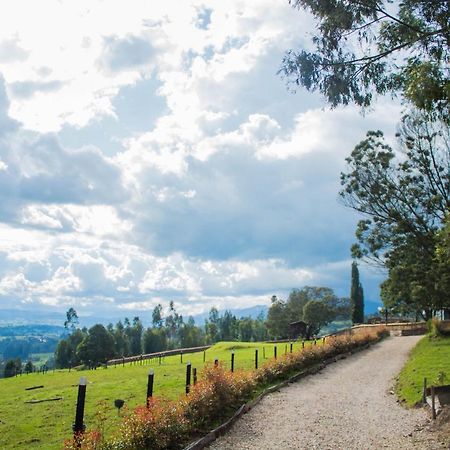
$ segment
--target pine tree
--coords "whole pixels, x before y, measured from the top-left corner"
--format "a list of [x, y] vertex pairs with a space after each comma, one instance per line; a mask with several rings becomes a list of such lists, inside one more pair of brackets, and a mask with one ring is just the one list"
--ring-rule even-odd
[[360, 323], [364, 323], [364, 298], [363, 289], [359, 277], [359, 272], [358, 267], [355, 261], [352, 263], [351, 276], [351, 291], [350, 296], [352, 308], [352, 320], [353, 324]]

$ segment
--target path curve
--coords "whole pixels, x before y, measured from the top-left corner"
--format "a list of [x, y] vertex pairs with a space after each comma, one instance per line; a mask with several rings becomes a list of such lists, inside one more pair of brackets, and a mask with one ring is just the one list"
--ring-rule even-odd
[[228, 433], [211, 444], [210, 450], [266, 450], [317, 449], [324, 450], [409, 449], [427, 450], [441, 448], [437, 442], [432, 442], [419, 431], [427, 420], [427, 414], [421, 409], [405, 409], [398, 404], [392, 390], [396, 376], [404, 365], [409, 353], [421, 336], [390, 337], [364, 351], [328, 366], [318, 374], [307, 377], [273, 394], [267, 396], [256, 406], [235, 423]]

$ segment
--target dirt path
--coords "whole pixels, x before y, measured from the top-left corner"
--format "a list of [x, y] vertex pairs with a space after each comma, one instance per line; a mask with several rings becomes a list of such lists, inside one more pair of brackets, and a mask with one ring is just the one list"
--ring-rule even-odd
[[226, 435], [221, 437], [211, 445], [210, 449], [228, 449], [232, 450], [253, 449], [287, 450], [292, 449], [348, 450], [353, 449], [363, 450], [370, 449], [421, 449], [426, 450], [442, 448], [439, 443], [430, 441], [427, 433], [419, 431], [427, 419], [425, 412], [419, 409], [413, 410], [406, 410], [397, 403], [395, 395], [391, 394], [395, 377], [401, 369], [409, 353], [421, 336], [391, 337], [367, 350], [328, 366], [320, 373], [306, 378], [264, 398], [257, 406], [239, 420]]

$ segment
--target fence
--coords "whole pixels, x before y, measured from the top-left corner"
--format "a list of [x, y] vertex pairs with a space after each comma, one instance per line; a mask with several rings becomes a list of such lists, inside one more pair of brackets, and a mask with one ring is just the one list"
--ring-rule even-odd
[[212, 346], [205, 346], [188, 348], [169, 350], [146, 354], [137, 355], [129, 357], [125, 357], [108, 360], [106, 364], [109, 366], [112, 365], [131, 363], [135, 362], [139, 362], [147, 360], [156, 359], [162, 358], [166, 356], [180, 355], [200, 352], [208, 349]]

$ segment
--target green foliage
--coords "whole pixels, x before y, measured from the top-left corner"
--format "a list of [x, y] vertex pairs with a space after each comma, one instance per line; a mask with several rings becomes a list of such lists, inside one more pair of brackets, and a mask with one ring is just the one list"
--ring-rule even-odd
[[20, 373], [22, 368], [22, 364], [20, 358], [15, 358], [17, 359], [12, 359], [7, 361], [4, 368], [4, 378], [14, 377], [15, 375]]
[[[303, 321], [307, 323], [305, 337], [309, 338], [314, 335], [319, 333], [321, 328], [329, 323], [337, 317], [344, 318], [349, 317], [350, 307], [349, 299], [345, 298], [338, 298], [331, 288], [306, 286], [300, 290], [296, 288], [292, 290], [286, 302], [273, 295], [266, 322], [269, 334], [272, 338], [279, 339], [288, 338], [290, 333], [289, 324], [294, 322]], [[307, 313], [305, 317], [305, 307], [312, 301], [317, 302], [321, 304], [312, 303], [307, 309]]]
[[364, 258], [388, 268], [389, 277], [382, 285], [382, 298], [388, 308], [397, 308], [398, 312], [425, 312], [426, 318], [430, 317], [432, 311], [450, 303], [449, 292], [440, 281], [440, 269], [436, 263], [436, 246], [439, 231], [443, 226], [445, 217], [450, 205], [450, 138], [448, 125], [424, 113], [413, 112], [403, 120], [399, 135], [399, 143], [404, 154], [400, 158], [385, 141], [380, 131], [367, 133], [367, 138], [357, 145], [348, 159], [348, 171], [341, 174], [342, 189], [340, 194], [345, 204], [366, 216], [358, 225], [356, 232], [358, 243], [351, 248], [355, 258]]
[[398, 378], [396, 389], [399, 398], [407, 404], [411, 406], [420, 402], [422, 397], [423, 380], [426, 376], [429, 385], [437, 381], [439, 377], [450, 378], [450, 337], [440, 337], [431, 339], [428, 337], [423, 337], [418, 343], [411, 353], [409, 359], [402, 370]]
[[356, 1], [338, 0], [289, 0], [294, 8], [308, 10], [316, 20], [318, 33], [312, 39], [315, 48], [311, 51], [301, 50], [291, 50], [286, 53], [280, 71], [294, 86], [301, 85], [309, 90], [321, 92], [332, 106], [353, 102], [364, 107], [371, 104], [374, 94], [399, 93], [417, 107], [428, 111], [439, 110], [444, 118], [448, 110], [450, 92], [448, 73], [450, 15], [448, 2], [440, 0], [402, 0], [392, 8], [390, 0], [360, 0]]
[[145, 354], [159, 352], [167, 349], [167, 338], [165, 330], [161, 328], [148, 328], [143, 335], [143, 350]]
[[352, 309], [352, 320], [353, 324], [364, 323], [364, 298], [363, 289], [359, 277], [359, 272], [356, 261], [352, 262], [351, 275], [351, 289], [350, 298]]
[[[272, 296], [271, 305], [268, 311], [267, 320], [266, 324], [269, 332], [269, 335], [273, 338], [287, 338], [289, 334], [289, 324], [291, 318], [288, 313], [288, 309], [285, 302], [275, 296]], [[300, 318], [292, 320], [300, 320]]]
[[90, 328], [87, 335], [83, 338], [82, 342], [78, 345], [76, 353], [81, 362], [88, 366], [95, 366], [99, 363], [106, 363], [108, 359], [112, 358], [114, 355], [114, 340], [111, 334], [106, 330], [104, 326], [100, 324], [97, 324]]
[[314, 336], [318, 335], [321, 329], [326, 325], [333, 321], [336, 316], [335, 310], [327, 303], [323, 301], [319, 300], [309, 300], [307, 304], [303, 307], [303, 321], [307, 323], [308, 327], [308, 336]]

